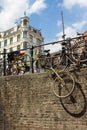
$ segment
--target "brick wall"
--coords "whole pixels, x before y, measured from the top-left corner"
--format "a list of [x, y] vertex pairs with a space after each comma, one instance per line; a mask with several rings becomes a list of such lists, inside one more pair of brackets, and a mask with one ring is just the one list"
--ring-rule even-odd
[[72, 101], [71, 97], [66, 98], [61, 100], [54, 95], [52, 88], [53, 84], [52, 80], [48, 77], [48, 75], [44, 73], [42, 74], [35, 74], [20, 76], [18, 76], [0, 77], [0, 130], [87, 130], [87, 114], [86, 110], [87, 104], [87, 69], [85, 69], [78, 72], [74, 72], [73, 74], [77, 82], [75, 89], [73, 93], [74, 101]]

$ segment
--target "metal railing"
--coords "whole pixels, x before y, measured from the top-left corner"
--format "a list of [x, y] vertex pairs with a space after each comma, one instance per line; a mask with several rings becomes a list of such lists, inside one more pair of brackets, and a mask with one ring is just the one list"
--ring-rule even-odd
[[[43, 47], [44, 46], [57, 44], [61, 44], [61, 45], [66, 47], [68, 43], [70, 47], [71, 43], [72, 45], [72, 41], [77, 40], [78, 41], [82, 41], [80, 39], [84, 37], [82, 36], [77, 36], [79, 37], [69, 38], [68, 38], [64, 40], [56, 41], [44, 44], [34, 46], [32, 45], [31, 47], [24, 49], [19, 50], [21, 51], [25, 51], [30, 50], [30, 72], [33, 73], [34, 73], [34, 57], [33, 59], [34, 53], [34, 49], [38, 47]], [[6, 52], [6, 48], [5, 50], [4, 48], [3, 53], [0, 54], [1, 55], [3, 55], [3, 58], [1, 59], [2, 65], [2, 75], [5, 76], [6, 74], [6, 68], [7, 60], [6, 62], [8, 53]], [[15, 52], [14, 50], [13, 52]], [[87, 36], [86, 35], [86, 37], [87, 37]]]

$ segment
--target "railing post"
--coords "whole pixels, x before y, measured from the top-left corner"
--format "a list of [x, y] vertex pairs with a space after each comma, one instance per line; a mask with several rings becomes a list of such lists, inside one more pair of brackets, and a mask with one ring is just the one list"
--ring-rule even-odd
[[6, 73], [6, 49], [4, 49], [3, 52], [3, 74], [5, 77]]
[[31, 56], [31, 60], [30, 65], [31, 63], [30, 68], [32, 73], [34, 73], [33, 60], [33, 51], [34, 47], [32, 46], [30, 50]]

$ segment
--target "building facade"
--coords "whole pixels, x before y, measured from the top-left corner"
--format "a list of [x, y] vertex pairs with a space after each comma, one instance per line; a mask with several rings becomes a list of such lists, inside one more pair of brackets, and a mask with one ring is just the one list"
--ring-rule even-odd
[[[6, 50], [6, 52], [9, 53], [9, 52], [18, 50], [30, 48], [33, 45], [34, 46], [43, 44], [44, 41], [41, 31], [31, 26], [29, 22], [30, 22], [29, 16], [28, 18], [25, 14], [24, 17], [20, 18], [20, 23], [16, 23], [13, 27], [5, 31], [1, 32], [0, 33], [0, 53], [2, 53], [5, 48]], [[28, 51], [29, 53], [29, 50]]]

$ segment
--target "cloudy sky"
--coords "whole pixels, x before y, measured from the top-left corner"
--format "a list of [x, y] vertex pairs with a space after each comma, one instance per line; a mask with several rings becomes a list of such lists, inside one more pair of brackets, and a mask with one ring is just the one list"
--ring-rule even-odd
[[[21, 18], [24, 14], [24, 12], [25, 10], [28, 17], [29, 15], [30, 19], [30, 25], [38, 29], [40, 29], [43, 35], [45, 43], [55, 41], [62, 37], [62, 23], [61, 12], [62, 10], [63, 14], [65, 30], [66, 37], [72, 37], [76, 36], [76, 32], [82, 33], [87, 30], [87, 0], [0, 0], [0, 31], [3, 31], [7, 29], [12, 27], [14, 23], [20, 20], [20, 16]], [[52, 45], [51, 47], [53, 51], [55, 47], [55, 46]], [[56, 48], [57, 50], [57, 47]]]

